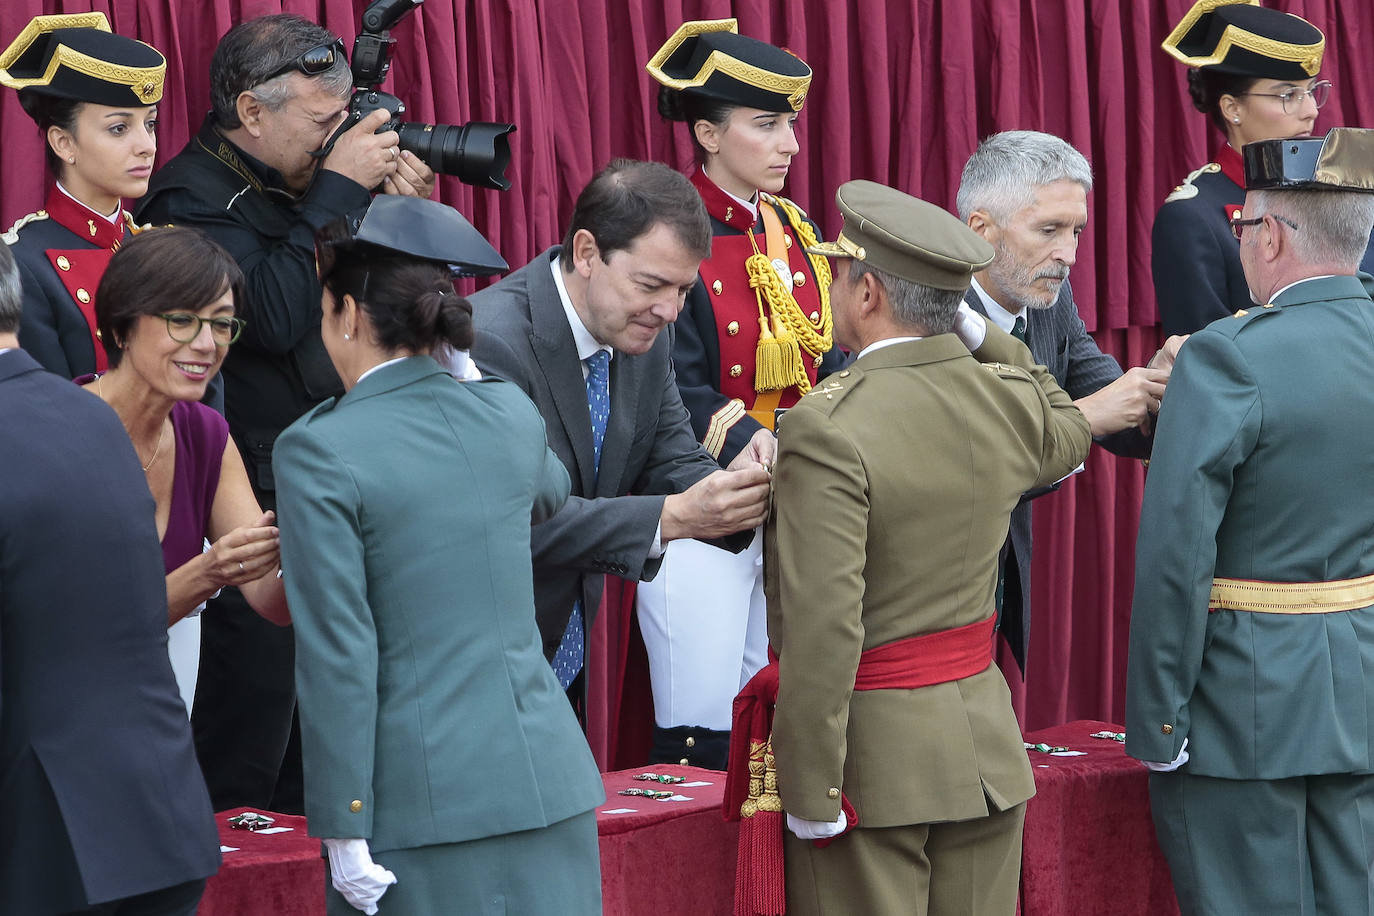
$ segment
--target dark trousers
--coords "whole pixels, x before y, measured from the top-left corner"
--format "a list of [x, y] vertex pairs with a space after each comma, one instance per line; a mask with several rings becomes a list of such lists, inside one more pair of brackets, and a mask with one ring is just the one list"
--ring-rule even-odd
[[1180, 771], [1149, 776], [1150, 803], [1157, 836], [1169, 866], [1183, 916], [1256, 916], [1308, 914], [1319, 916], [1371, 916], [1374, 906], [1374, 776], [1335, 774], [1268, 780], [1236, 780], [1199, 776]]
[[237, 589], [227, 588], [203, 611], [200, 666], [191, 724], [198, 758], [216, 811], [245, 806], [300, 814], [301, 785], [298, 740], [291, 760], [286, 760], [291, 740], [295, 699], [294, 676], [294, 630], [265, 621], [249, 606]]
[[71, 911], [65, 916], [194, 916], [208, 880], [202, 878], [171, 887], [101, 904], [88, 908]]

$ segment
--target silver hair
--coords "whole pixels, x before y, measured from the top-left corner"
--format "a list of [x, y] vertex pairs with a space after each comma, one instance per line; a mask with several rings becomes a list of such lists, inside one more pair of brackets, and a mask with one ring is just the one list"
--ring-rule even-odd
[[8, 244], [0, 242], [0, 333], [14, 333], [18, 331], [22, 308], [22, 291], [20, 277], [16, 262]]
[[957, 312], [965, 291], [940, 289], [902, 278], [857, 260], [851, 260], [848, 277], [850, 283], [859, 283], [866, 274], [872, 274], [885, 288], [895, 321], [907, 327], [921, 327], [930, 336], [946, 333], [952, 330]]
[[1251, 208], [1255, 216], [1270, 214], [1284, 216], [1299, 227], [1289, 235], [1296, 255], [1305, 263], [1335, 265], [1348, 268], [1351, 274], [1356, 271], [1367, 248], [1374, 221], [1374, 194], [1337, 190], [1321, 191], [1294, 191], [1270, 190], [1251, 192]]
[[[210, 68], [211, 99], [216, 125], [227, 130], [240, 127], [237, 111], [237, 100], [243, 92], [251, 91], [268, 109], [277, 110], [291, 98], [288, 77], [300, 55], [313, 48], [330, 45], [338, 39], [333, 32], [294, 14], [276, 14], [248, 20], [233, 27], [222, 36], [212, 56]], [[336, 55], [330, 70], [310, 77], [341, 98], [346, 96], [352, 85], [351, 70], [343, 55]]]
[[995, 222], [1004, 223], [1011, 215], [1031, 205], [1036, 188], [1061, 180], [1077, 182], [1087, 193], [1092, 190], [1092, 171], [1087, 159], [1066, 141], [1052, 135], [1036, 131], [1016, 130], [998, 133], [986, 138], [965, 164], [956, 198], [956, 207], [960, 218], [966, 222], [974, 211], [985, 211]]

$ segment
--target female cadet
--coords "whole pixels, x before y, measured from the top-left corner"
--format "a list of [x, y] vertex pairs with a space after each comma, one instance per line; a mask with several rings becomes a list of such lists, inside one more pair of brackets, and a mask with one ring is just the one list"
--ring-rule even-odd
[[71, 378], [106, 370], [108, 364], [96, 324], [94, 293], [113, 252], [136, 228], [121, 201], [140, 197], [147, 189], [156, 150], [155, 130], [166, 65], [163, 55], [145, 43], [113, 34], [103, 12], [35, 17], [0, 56], [0, 84], [18, 90], [21, 104], [43, 133], [47, 166], [55, 179], [44, 209], [21, 218], [4, 236], [20, 267], [24, 299], [19, 337], [23, 348], [47, 369]]
[[[1188, 66], [1189, 93], [1194, 104], [1227, 138], [1216, 160], [1192, 172], [1169, 196], [1155, 218], [1152, 236], [1152, 271], [1158, 308], [1165, 335], [1188, 334], [1253, 303], [1239, 260], [1239, 246], [1229, 222], [1240, 214], [1245, 196], [1241, 147], [1259, 140], [1311, 135], [1319, 110], [1331, 94], [1331, 82], [1318, 78], [1325, 46], [1323, 32], [1300, 17], [1252, 4], [1252, 0], [1198, 0], [1163, 43], [1164, 50]], [[1364, 269], [1374, 268], [1374, 258], [1366, 254]]]
[[[779, 195], [798, 147], [794, 127], [813, 74], [794, 54], [737, 33], [736, 19], [685, 22], [651, 59], [646, 69], [660, 84], [659, 109], [664, 118], [686, 122], [700, 163], [691, 176], [711, 217], [714, 233], [712, 251], [677, 323], [673, 355], [680, 390], [699, 440], [723, 466], [750, 461], [771, 463], [774, 409], [788, 407], [844, 359], [832, 343], [828, 264], [802, 251], [818, 239], [817, 228], [795, 204]], [[698, 541], [673, 541], [658, 577], [639, 586], [639, 614], [651, 668], [656, 724], [653, 760], [724, 768], [732, 699], [743, 683], [766, 662], [766, 631], [761, 580], [761, 542], [757, 537], [752, 548], [736, 556]]]

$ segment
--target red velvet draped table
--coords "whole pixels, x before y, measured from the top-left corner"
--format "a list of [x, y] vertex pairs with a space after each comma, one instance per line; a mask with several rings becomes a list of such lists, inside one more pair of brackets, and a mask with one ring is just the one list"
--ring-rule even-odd
[[1097, 731], [1121, 732], [1122, 727], [1103, 722], [1083, 720], [1026, 734], [1025, 741], [1084, 752], [1084, 756], [1060, 756], [1028, 750], [1036, 783], [1036, 796], [1029, 801], [1026, 811], [1020, 897], [1022, 916], [1178, 916], [1169, 870], [1156, 841], [1148, 803], [1146, 767], [1126, 755], [1121, 742], [1089, 737]]
[[[1021, 916], [1177, 916], [1168, 868], [1157, 845], [1148, 807], [1147, 771], [1115, 741], [1089, 737], [1094, 731], [1120, 731], [1120, 727], [1103, 722], [1078, 721], [1028, 734], [1025, 740], [1085, 752], [1082, 756], [1063, 757], [1029, 750], [1038, 793], [1027, 806], [1020, 900]], [[730, 916], [738, 827], [720, 816], [725, 774], [686, 766], [663, 765], [603, 773], [607, 800], [597, 811], [605, 915], [619, 916]], [[324, 865], [318, 841], [306, 836], [304, 818], [276, 815], [277, 826], [292, 827], [291, 832], [269, 835], [229, 829], [225, 819], [238, 810], [217, 814], [222, 844], [238, 849], [224, 854], [224, 866], [209, 882], [199, 916], [238, 916], [261, 913], [276, 916], [323, 916]], [[621, 788], [673, 789], [683, 800], [665, 801], [618, 794]], [[632, 779], [650, 770], [709, 784], [671, 786]]]

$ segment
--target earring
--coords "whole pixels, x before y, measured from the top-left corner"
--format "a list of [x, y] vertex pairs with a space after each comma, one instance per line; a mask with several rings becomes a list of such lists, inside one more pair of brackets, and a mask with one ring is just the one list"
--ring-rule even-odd
[[1238, 117], [1233, 117], [1233, 123], [1238, 124], [1240, 123], [1240, 118]]
[[69, 164], [74, 164], [75, 160], [75, 156], [70, 156], [68, 159]]
[[347, 341], [351, 340], [351, 336], [347, 333], [343, 333], [343, 338], [346, 342]]

